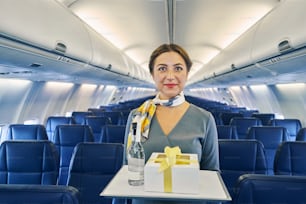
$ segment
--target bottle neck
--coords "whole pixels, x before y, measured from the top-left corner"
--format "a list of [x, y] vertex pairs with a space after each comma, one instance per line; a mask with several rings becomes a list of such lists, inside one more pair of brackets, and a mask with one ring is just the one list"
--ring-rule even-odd
[[132, 124], [132, 137], [133, 135], [132, 142], [135, 143], [140, 143], [141, 139], [141, 123], [138, 121], [134, 122]]
[[141, 124], [137, 124], [136, 132], [135, 137], [135, 142], [140, 142], [141, 140]]

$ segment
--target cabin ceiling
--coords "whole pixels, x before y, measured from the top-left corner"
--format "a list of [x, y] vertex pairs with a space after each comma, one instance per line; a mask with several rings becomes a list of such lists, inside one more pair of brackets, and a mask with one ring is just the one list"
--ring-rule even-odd
[[[226, 50], [238, 41], [256, 25], [262, 19], [286, 2], [300, 2], [304, 0], [54, 0], [67, 10], [98, 33], [105, 40], [115, 47], [118, 52], [134, 63], [132, 71], [126, 71], [122, 69], [122, 73], [108, 69], [107, 65], [103, 67], [96, 66], [86, 62], [81, 65], [82, 59], [76, 59], [76, 64], [70, 63], [69, 59], [56, 57], [56, 61], [61, 60], [67, 63], [61, 67], [54, 67], [51, 58], [45, 57], [44, 64], [50, 66], [41, 66], [29, 56], [27, 52], [22, 54], [23, 58], [15, 59], [14, 49], [9, 48], [0, 40], [0, 60], [4, 59], [0, 65], [0, 77], [13, 78], [21, 78], [33, 80], [43, 80], [48, 81], [52, 80], [80, 83], [113, 84], [111, 85], [153, 87], [152, 80], [148, 73], [148, 62], [151, 52], [162, 43], [176, 43], [183, 46], [188, 52], [193, 62], [193, 66], [189, 76], [189, 87], [202, 87], [277, 83], [295, 81], [303, 81], [306, 77], [305, 56], [297, 64], [300, 68], [295, 71], [286, 64], [281, 66], [278, 72], [273, 65], [278, 59], [271, 59], [271, 65], [265, 66], [257, 61], [245, 60], [240, 67], [235, 67], [236, 63], [231, 68], [231, 64], [225, 64], [230, 70], [224, 71], [223, 56], [234, 56], [242, 59], [245, 52], [240, 50], [235, 55]], [[83, 40], [76, 35], [71, 35], [71, 39], [78, 41]], [[0, 0], [8, 4], [16, 0]], [[36, 5], [34, 0], [24, 0], [31, 4]], [[50, 16], [42, 21], [51, 21]], [[251, 50], [246, 42], [245, 48]], [[83, 52], [85, 60], [85, 55], [91, 55]], [[300, 32], [291, 31], [295, 34]], [[27, 9], [22, 8], [20, 12]], [[87, 47], [93, 46], [95, 42]], [[302, 56], [306, 55], [304, 50]], [[2, 24], [7, 22], [2, 20]], [[268, 42], [272, 40], [264, 39]], [[251, 37], [247, 40], [252, 41]], [[81, 44], [80, 49], [85, 43]], [[88, 56], [92, 58], [97, 56]]]
[[190, 78], [213, 58], [240, 36], [259, 20], [279, 4], [280, 0], [254, 0], [250, 1], [240, 0], [152, 0], [58, 0], [66, 6], [80, 18], [131, 58], [144, 69], [147, 69], [148, 61], [151, 52], [158, 46], [163, 43], [176, 43], [182, 45], [189, 53], [193, 61], [193, 67], [190, 73]]

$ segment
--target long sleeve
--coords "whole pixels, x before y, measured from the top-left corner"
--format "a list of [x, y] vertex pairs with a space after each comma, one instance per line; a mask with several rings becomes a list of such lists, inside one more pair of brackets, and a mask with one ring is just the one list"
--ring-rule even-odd
[[209, 118], [206, 122], [206, 130], [205, 135], [202, 146], [203, 147], [202, 152], [202, 157], [200, 163], [200, 168], [204, 170], [214, 170], [219, 171], [219, 157], [218, 142], [217, 131], [214, 118], [213, 118], [212, 114], [209, 114]]

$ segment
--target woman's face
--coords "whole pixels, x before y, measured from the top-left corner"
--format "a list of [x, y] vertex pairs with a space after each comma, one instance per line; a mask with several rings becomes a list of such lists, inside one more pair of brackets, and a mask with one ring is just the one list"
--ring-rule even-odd
[[156, 58], [155, 61], [152, 76], [157, 88], [160, 93], [160, 99], [168, 99], [174, 97], [180, 93], [184, 88], [188, 75], [186, 64], [183, 58], [177, 53], [172, 51], [163, 53]]

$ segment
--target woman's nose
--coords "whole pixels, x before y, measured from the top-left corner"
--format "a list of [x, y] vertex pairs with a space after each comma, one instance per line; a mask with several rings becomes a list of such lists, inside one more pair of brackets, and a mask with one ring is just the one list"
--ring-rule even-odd
[[167, 74], [167, 78], [169, 79], [173, 79], [174, 77], [174, 73], [172, 71], [168, 71]]

